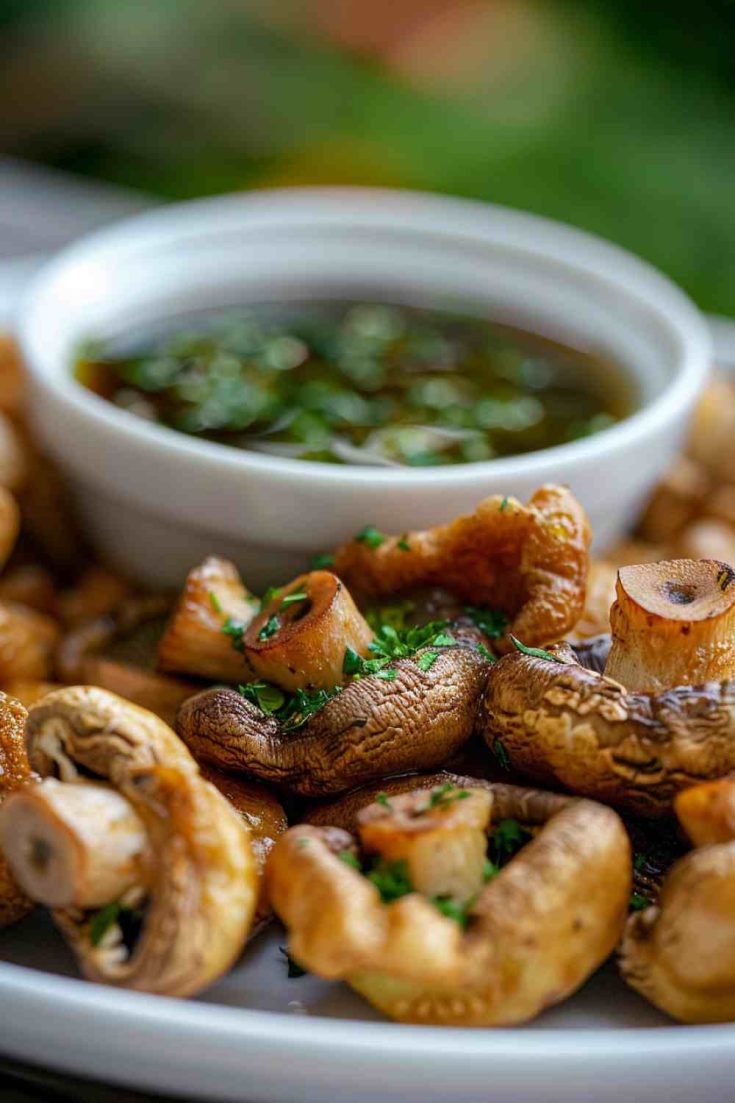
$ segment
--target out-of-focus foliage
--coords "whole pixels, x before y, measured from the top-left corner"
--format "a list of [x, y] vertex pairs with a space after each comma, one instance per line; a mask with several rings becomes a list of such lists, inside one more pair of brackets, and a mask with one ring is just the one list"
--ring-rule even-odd
[[644, 255], [682, 283], [706, 309], [735, 313], [735, 70], [732, 59], [735, 4], [722, 0], [692, 8], [676, 0], [664, 4], [601, 0], [303, 0], [0, 0], [0, 146], [13, 152], [177, 198], [246, 187], [312, 183], [360, 183], [423, 188], [483, 198], [556, 217], [602, 234]]

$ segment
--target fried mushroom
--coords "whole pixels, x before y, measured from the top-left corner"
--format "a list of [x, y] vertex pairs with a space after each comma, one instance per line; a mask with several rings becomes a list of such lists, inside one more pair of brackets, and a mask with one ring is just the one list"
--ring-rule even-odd
[[430, 586], [440, 586], [475, 606], [487, 606], [504, 612], [510, 620], [509, 631], [529, 644], [541, 644], [560, 638], [574, 627], [584, 607], [589, 527], [584, 511], [568, 489], [549, 485], [538, 489], [525, 506], [514, 498], [497, 496], [484, 499], [473, 513], [433, 529], [374, 540], [356, 539], [336, 551], [333, 569], [362, 601]]
[[[267, 866], [267, 880], [273, 906], [289, 930], [289, 951], [307, 970], [329, 979], [343, 978], [380, 1010], [399, 1021], [469, 1026], [509, 1025], [525, 1021], [572, 994], [612, 951], [623, 929], [631, 883], [629, 842], [621, 821], [612, 810], [588, 801], [503, 786], [506, 812], [535, 816], [539, 834], [485, 884], [474, 857], [486, 843], [493, 783], [478, 788], [426, 790], [367, 807], [358, 815], [359, 842], [380, 850], [382, 864], [364, 873], [358, 840], [340, 828], [300, 825], [290, 829], [276, 845]], [[465, 800], [468, 810], [453, 866], [462, 872], [458, 884], [447, 877], [446, 855], [457, 845], [458, 820]], [[407, 874], [410, 856], [411, 868], [429, 890], [450, 885], [462, 894], [459, 899], [419, 892]], [[399, 871], [386, 856], [396, 852], [396, 841], [405, 858]]]
[[197, 759], [225, 770], [248, 774], [306, 796], [337, 793], [379, 777], [411, 769], [430, 769], [439, 766], [471, 736], [489, 664], [473, 647], [451, 646], [417, 652], [416, 657], [397, 660], [392, 666], [393, 678], [388, 681], [383, 670], [347, 685], [302, 723], [293, 727], [262, 711], [236, 691], [224, 688], [208, 689], [184, 702], [177, 715], [177, 731]]
[[[27, 755], [24, 728], [27, 714], [25, 708], [18, 702], [4, 693], [0, 693], [0, 810], [7, 797], [35, 780]], [[4, 853], [0, 849], [0, 928], [18, 921], [33, 909], [34, 903], [22, 890], [12, 872]]]
[[276, 590], [246, 630], [243, 637], [243, 648], [246, 661], [258, 676], [291, 691], [302, 689], [330, 689], [343, 681], [343, 662], [346, 649], [351, 648], [356, 654], [365, 656], [374, 633], [358, 610], [347, 587], [330, 571], [316, 570], [297, 578], [285, 588]]
[[4, 684], [14, 680], [28, 681], [48, 680], [52, 674], [54, 655], [60, 636], [60, 630], [56, 621], [28, 607], [8, 601], [0, 601], [0, 683]]
[[479, 713], [479, 727], [489, 748], [504, 757], [512, 768], [540, 783], [560, 785], [576, 793], [601, 800], [646, 818], [670, 815], [673, 798], [680, 790], [704, 780], [719, 778], [735, 770], [735, 682], [709, 683], [699, 686], [680, 685], [657, 694], [630, 693], [617, 681], [576, 664], [566, 652], [561, 663], [551, 650], [548, 657], [519, 653], [504, 657], [491, 668]]
[[[94, 981], [162, 994], [187, 995], [199, 991], [228, 969], [243, 947], [253, 917], [257, 894], [257, 872], [248, 830], [226, 799], [204, 779], [183, 744], [158, 717], [100, 688], [79, 686], [56, 691], [31, 709], [27, 720], [29, 760], [43, 778], [56, 779], [52, 792], [45, 781], [45, 805], [30, 808], [20, 794], [5, 801], [0, 814], [0, 833], [19, 881], [28, 888], [38, 887], [34, 856], [59, 880], [59, 898], [73, 903], [53, 910], [54, 919], [76, 954], [84, 975]], [[116, 806], [101, 819], [110, 829], [93, 837], [87, 829], [90, 791], [99, 802], [111, 797]], [[103, 896], [100, 868], [106, 860], [113, 879], [105, 883], [110, 893], [121, 892], [126, 872], [133, 883], [99, 910], [90, 911], [86, 904]], [[74, 860], [75, 847], [87, 852], [86, 864]], [[139, 823], [143, 827], [147, 846], [141, 852]], [[52, 876], [43, 893], [50, 898], [53, 886]], [[66, 869], [84, 876], [62, 878]], [[67, 789], [75, 789], [76, 809]], [[44, 845], [34, 850], [36, 836]]]
[[166, 724], [173, 724], [178, 706], [199, 688], [196, 683], [156, 672], [154, 668], [157, 642], [170, 604], [168, 597], [155, 595], [128, 598], [108, 613], [78, 625], [63, 638], [56, 657], [57, 672], [65, 683], [94, 685], [111, 691], [157, 714]]
[[184, 588], [158, 645], [158, 666], [161, 671], [199, 677], [214, 681], [237, 684], [245, 679], [247, 675], [241, 648], [236, 650], [232, 643], [240, 638], [259, 610], [260, 603], [245, 587], [234, 563], [211, 555], [189, 573]]
[[729, 779], [694, 787], [679, 795], [676, 802], [677, 817], [697, 848], [678, 861], [666, 878], [656, 905], [635, 913], [628, 921], [620, 955], [621, 972], [626, 981], [656, 1006], [683, 1023], [725, 1022], [735, 1019], [735, 812], [735, 781]]
[[675, 560], [624, 567], [618, 573], [615, 602], [610, 612], [612, 645], [604, 673], [624, 685], [629, 690], [642, 693], [658, 693], [673, 686], [696, 685], [735, 677], [735, 572], [728, 564], [713, 560]]

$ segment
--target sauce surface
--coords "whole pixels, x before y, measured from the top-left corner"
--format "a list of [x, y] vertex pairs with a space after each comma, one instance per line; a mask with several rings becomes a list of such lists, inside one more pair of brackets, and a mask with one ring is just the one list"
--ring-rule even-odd
[[279, 308], [266, 305], [194, 317], [156, 334], [134, 338], [124, 346], [90, 348], [76, 360], [75, 375], [82, 384], [132, 414], [188, 434], [260, 453], [339, 464], [428, 466], [476, 462], [548, 448], [603, 430], [630, 413], [633, 405], [622, 370], [595, 357], [484, 319], [412, 307], [351, 303], [308, 303]]

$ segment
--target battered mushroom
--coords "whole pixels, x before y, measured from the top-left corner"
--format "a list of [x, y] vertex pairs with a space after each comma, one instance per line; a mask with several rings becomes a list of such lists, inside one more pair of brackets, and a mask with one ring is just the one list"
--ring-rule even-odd
[[620, 568], [618, 576], [615, 602], [611, 610], [612, 646], [604, 672], [633, 692], [658, 693], [673, 686], [696, 685], [735, 677], [735, 571], [725, 563], [712, 560], [675, 560]]
[[563, 663], [556, 661], [553, 648], [548, 658], [522, 652], [503, 657], [490, 670], [479, 714], [480, 728], [489, 747], [515, 769], [541, 783], [561, 784], [574, 792], [608, 802], [623, 809], [649, 817], [669, 815], [675, 793], [698, 782], [721, 777], [735, 770], [735, 682], [710, 683], [700, 686], [678, 686], [656, 695], [629, 692], [616, 681], [580, 666], [565, 651]]
[[[0, 808], [10, 795], [35, 779], [27, 757], [24, 728], [27, 711], [18, 702], [4, 693], [0, 693]], [[34, 904], [21, 889], [12, 873], [4, 854], [0, 849], [0, 928], [21, 919], [34, 908]]]
[[333, 569], [363, 601], [425, 586], [441, 586], [475, 606], [487, 606], [504, 612], [510, 619], [510, 631], [532, 645], [558, 639], [573, 628], [584, 607], [589, 527], [582, 507], [565, 487], [545, 486], [536, 491], [525, 507], [513, 497], [490, 497], [481, 502], [473, 514], [427, 531], [386, 538], [378, 533], [371, 540], [362, 535], [336, 551]]
[[[535, 820], [540, 833], [485, 884], [475, 856], [485, 848], [492, 782], [478, 788], [456, 789], [450, 786], [383, 801], [364, 810], [357, 819], [361, 842], [378, 851], [379, 861], [365, 871], [354, 837], [338, 828], [303, 825], [290, 829], [274, 848], [266, 871], [273, 907], [289, 929], [289, 949], [302, 966], [326, 978], [343, 978], [384, 1013], [402, 1021], [467, 1026], [508, 1025], [523, 1022], [572, 994], [612, 951], [622, 931], [630, 892], [630, 848], [623, 825], [613, 811], [596, 803], [503, 786], [506, 809]], [[431, 892], [429, 896], [417, 891], [410, 872]], [[398, 864], [389, 856], [398, 852], [405, 856]]]
[[176, 729], [197, 759], [227, 770], [251, 774], [304, 795], [335, 793], [388, 774], [413, 769], [432, 769], [442, 764], [471, 734], [489, 665], [479, 652], [470, 647], [451, 646], [421, 651], [413, 658], [399, 659], [387, 670], [366, 676], [342, 689], [308, 718], [291, 724], [267, 714], [234, 690], [214, 688], [196, 695], [180, 706]]
[[243, 647], [246, 660], [257, 675], [290, 691], [306, 688], [315, 689], [331, 689], [343, 680], [343, 662], [346, 649], [351, 648], [357, 655], [366, 655], [374, 633], [357, 609], [347, 588], [336, 576], [328, 571], [318, 570], [299, 577], [283, 589], [276, 590], [246, 630], [243, 637]]
[[168, 724], [173, 724], [178, 706], [198, 689], [199, 685], [175, 677], [157, 673], [154, 669], [156, 646], [170, 603], [166, 597], [158, 596], [130, 597], [111, 612], [76, 627], [64, 637], [57, 655], [57, 667], [61, 679], [68, 683], [95, 685], [113, 692], [155, 713]]
[[209, 680], [237, 684], [247, 677], [241, 647], [238, 651], [233, 647], [259, 610], [259, 602], [245, 587], [237, 569], [231, 562], [211, 555], [189, 573], [183, 591], [158, 645], [158, 666], [163, 671], [198, 676]]
[[[254, 912], [257, 894], [257, 871], [248, 831], [226, 799], [202, 777], [183, 744], [159, 718], [105, 690], [78, 686], [57, 691], [29, 710], [27, 736], [31, 763], [46, 780], [41, 785], [41, 802], [28, 802], [20, 792], [7, 800], [0, 812], [0, 836], [19, 882], [49, 900], [65, 902], [53, 914], [89, 979], [136, 989], [172, 995], [189, 995], [208, 985], [231, 965], [244, 945]], [[90, 831], [90, 799], [98, 804], [97, 819], [105, 831]], [[88, 910], [91, 900], [98, 904], [108, 891], [112, 894], [100, 910]]]
[[629, 919], [621, 951], [620, 968], [627, 982], [663, 1011], [682, 1022], [697, 1023], [735, 1020], [735, 793], [734, 780], [724, 780], [686, 790], [676, 800], [676, 811], [681, 823], [698, 848], [679, 861], [667, 876], [657, 904], [633, 915]]

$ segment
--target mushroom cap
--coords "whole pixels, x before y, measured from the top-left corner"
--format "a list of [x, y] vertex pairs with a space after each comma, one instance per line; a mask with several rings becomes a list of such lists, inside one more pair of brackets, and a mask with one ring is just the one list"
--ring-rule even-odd
[[[309, 970], [329, 978], [342, 977], [385, 1013], [401, 1021], [480, 1026], [520, 1023], [571, 994], [612, 951], [624, 924], [630, 890], [630, 847], [623, 825], [613, 811], [595, 803], [541, 793], [502, 786], [506, 813], [528, 814], [530, 802], [546, 820], [537, 836], [481, 890], [469, 909], [466, 930], [415, 891], [388, 904], [382, 902], [376, 886], [339, 856], [355, 846], [354, 838], [339, 828], [302, 825], [290, 829], [275, 847], [266, 869], [273, 906], [289, 929], [289, 945], [295, 957]], [[481, 783], [481, 789], [495, 793], [493, 783]]]
[[727, 563], [706, 559], [694, 560], [681, 559], [623, 566], [618, 573], [617, 598], [624, 596], [646, 616], [686, 623], [715, 618], [735, 606], [735, 572]]
[[411, 769], [430, 769], [439, 766], [470, 737], [475, 725], [477, 707], [490, 664], [473, 648], [456, 646], [439, 648], [435, 659], [426, 671], [420, 667], [421, 651], [415, 658], [397, 660], [393, 666], [397, 674], [392, 682], [372, 674], [348, 685], [296, 730], [283, 731], [276, 717], [265, 714], [234, 690], [218, 688], [204, 691], [184, 702], [178, 713], [176, 730], [197, 758], [222, 769], [249, 774], [309, 797], [343, 791], [381, 776]]
[[172, 995], [186, 995], [200, 990], [227, 969], [243, 948], [254, 912], [257, 894], [256, 866], [247, 828], [225, 798], [203, 778], [182, 742], [156, 715], [97, 687], [77, 686], [55, 691], [30, 709], [27, 724], [28, 755], [39, 773], [73, 784], [91, 774], [112, 784], [130, 803], [148, 832], [153, 865], [141, 933], [129, 953], [116, 938], [93, 942], [89, 913], [74, 910], [54, 911], [54, 918], [76, 953], [83, 971], [90, 980]]

